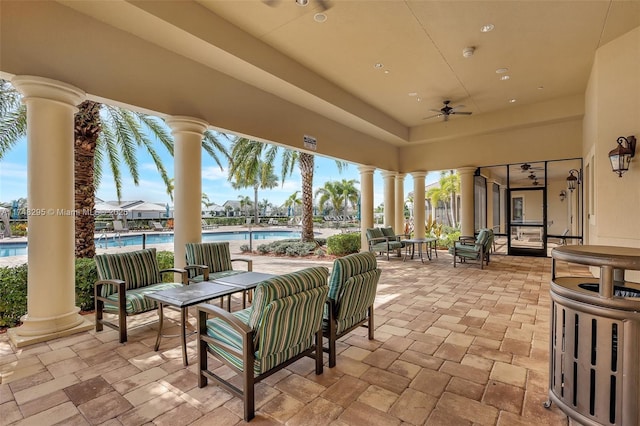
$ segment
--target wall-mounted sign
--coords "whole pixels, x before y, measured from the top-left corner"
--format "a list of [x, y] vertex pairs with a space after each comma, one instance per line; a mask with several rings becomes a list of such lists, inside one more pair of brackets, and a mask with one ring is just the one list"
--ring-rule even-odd
[[315, 137], [304, 135], [304, 147], [311, 150], [316, 151], [317, 147], [317, 142]]

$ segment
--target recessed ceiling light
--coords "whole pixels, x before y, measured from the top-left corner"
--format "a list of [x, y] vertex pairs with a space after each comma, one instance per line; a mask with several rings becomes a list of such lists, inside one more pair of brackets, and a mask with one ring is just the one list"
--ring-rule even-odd
[[508, 75], [504, 75], [500, 77], [500, 80], [505, 81], [505, 80], [509, 80], [510, 78], [510, 76]]
[[418, 93], [416, 92], [411, 92], [407, 94], [409, 95], [408, 96], [414, 97], [418, 95]]
[[422, 99], [419, 97], [416, 98], [417, 102], [421, 102]]
[[543, 86], [540, 86], [536, 89], [541, 90], [545, 89], [544, 88]]
[[496, 69], [496, 71], [495, 72], [499, 74], [506, 73], [508, 70], [508, 68], [504, 67], [505, 68], [500, 68]]
[[511, 103], [515, 103], [516, 101], [516, 99], [510, 99], [509, 102]]
[[485, 33], [488, 32], [492, 31], [494, 29], [494, 25], [492, 24], [486, 24], [481, 27], [481, 32]]
[[327, 15], [323, 13], [316, 13], [314, 16], [314, 20], [317, 22], [322, 23], [326, 21], [327, 19]]
[[308, 5], [309, 1], [310, 0], [295, 0], [296, 3], [301, 6], [305, 6]]
[[381, 63], [375, 63], [373, 66], [374, 68], [379, 69], [383, 68], [385, 66]]
[[388, 74], [391, 72], [388, 70], [384, 70], [384, 74]]

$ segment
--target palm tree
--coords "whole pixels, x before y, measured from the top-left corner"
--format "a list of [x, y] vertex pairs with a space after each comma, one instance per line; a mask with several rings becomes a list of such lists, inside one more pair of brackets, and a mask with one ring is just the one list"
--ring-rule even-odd
[[273, 206], [271, 202], [269, 202], [269, 200], [265, 198], [259, 203], [261, 210], [262, 208], [263, 216], [266, 216], [267, 214], [267, 209], [268, 209]]
[[431, 216], [435, 222], [436, 218], [436, 210], [439, 203], [443, 203], [445, 206], [445, 210], [448, 201], [447, 196], [440, 187], [432, 187], [426, 192], [425, 197], [429, 202], [431, 209]]
[[[136, 150], [143, 147], [150, 155], [172, 199], [173, 184], [167, 173], [148, 133], [161, 143], [168, 152], [173, 156], [173, 140], [162, 121], [152, 116], [88, 100], [80, 105], [75, 117], [74, 132], [75, 211], [93, 211], [95, 204], [95, 193], [101, 179], [105, 161], [113, 176], [118, 200], [122, 197], [122, 165], [126, 166], [135, 184], [139, 185], [139, 177]], [[0, 160], [26, 133], [26, 108], [20, 103], [21, 95], [8, 81], [0, 79]], [[95, 223], [93, 215], [75, 214], [76, 257], [92, 258], [95, 254]], [[212, 131], [206, 131], [202, 143], [203, 149], [214, 159], [222, 170], [220, 155], [229, 158], [226, 149]]]
[[[302, 186], [302, 202], [303, 210], [302, 215], [301, 242], [314, 242], [313, 223], [313, 187], [314, 155], [288, 149], [283, 149], [282, 154], [281, 177], [283, 183], [287, 176], [291, 175], [295, 166], [298, 165], [301, 174]], [[234, 152], [238, 154], [233, 156], [231, 167], [248, 170], [257, 169], [257, 164], [262, 161], [268, 164], [274, 164], [279, 148], [278, 146], [250, 140], [245, 138], [238, 138], [234, 143]], [[346, 166], [344, 162], [336, 161], [339, 172]]]
[[458, 227], [457, 200], [457, 195], [460, 191], [460, 182], [459, 175], [453, 170], [448, 171], [450, 172], [442, 171], [439, 184], [443, 192], [449, 196], [450, 204], [451, 227]]
[[[260, 157], [255, 161], [238, 161], [232, 162], [229, 168], [228, 180], [232, 182], [232, 188], [237, 189], [252, 187], [254, 190], [254, 223], [258, 225], [259, 219], [259, 212], [258, 191], [261, 189], [271, 189], [278, 186], [278, 178], [273, 171], [273, 164], [265, 162]], [[243, 147], [239, 141], [242, 139], [237, 139], [232, 143], [231, 150], [231, 158], [241, 158]]]
[[315, 193], [315, 197], [318, 198], [318, 202], [322, 207], [327, 203], [331, 204], [333, 209], [337, 214], [343, 207], [343, 213], [346, 217], [348, 205], [349, 203], [354, 209], [357, 205], [359, 192], [354, 185], [357, 181], [353, 179], [349, 180], [343, 179], [340, 181], [326, 181], [323, 187], [317, 189]]
[[247, 207], [250, 207], [252, 204], [251, 198], [248, 196], [239, 195], [238, 197], [240, 204], [240, 209], [245, 216], [248, 216]]
[[302, 204], [302, 200], [298, 197], [299, 192], [301, 191], [296, 191], [288, 197], [285, 201], [283, 205], [288, 208], [291, 208], [295, 216], [295, 210], [296, 206], [298, 206]]

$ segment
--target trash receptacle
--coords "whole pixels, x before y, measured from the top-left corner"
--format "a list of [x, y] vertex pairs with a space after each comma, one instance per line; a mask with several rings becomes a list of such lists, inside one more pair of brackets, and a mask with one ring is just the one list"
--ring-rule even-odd
[[[545, 404], [547, 408], [553, 402], [570, 417], [585, 425], [611, 425], [640, 426], [640, 284], [625, 281], [625, 270], [640, 270], [640, 249], [604, 246], [563, 246], [552, 250], [551, 312], [549, 398]], [[570, 277], [556, 277], [556, 260], [598, 267], [600, 271], [600, 278]]]

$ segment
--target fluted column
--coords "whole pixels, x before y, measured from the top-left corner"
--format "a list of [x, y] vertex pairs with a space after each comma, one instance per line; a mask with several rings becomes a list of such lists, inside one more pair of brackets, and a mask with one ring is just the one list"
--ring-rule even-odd
[[404, 233], [405, 222], [404, 211], [405, 204], [404, 195], [404, 184], [405, 174], [401, 173], [397, 173], [395, 181], [395, 222], [394, 229], [396, 234], [400, 234]]
[[396, 172], [384, 171], [383, 170], [382, 174], [384, 190], [384, 222], [385, 226], [395, 227], [395, 180]]
[[186, 243], [201, 243], [202, 225], [202, 213], [201, 209], [202, 195], [201, 172], [202, 165], [201, 156], [203, 135], [208, 126], [206, 122], [196, 118], [180, 116], [174, 116], [165, 120], [171, 131], [174, 138], [174, 266], [180, 269], [186, 265], [185, 250]]
[[425, 238], [425, 178], [428, 172], [424, 171], [418, 171], [410, 173], [413, 176], [414, 188], [413, 214], [414, 218], [414, 238]]
[[76, 106], [84, 100], [86, 95], [82, 90], [62, 82], [34, 76], [16, 76], [11, 81], [14, 87], [23, 94], [23, 101], [27, 109], [27, 135], [28, 155], [27, 159], [28, 235], [28, 249], [27, 314], [21, 318], [22, 326], [9, 330], [9, 336], [18, 347], [40, 342], [86, 330], [93, 326], [79, 314], [79, 308], [75, 306], [75, 240], [74, 217], [75, 213], [74, 192], [74, 115], [78, 110]]
[[461, 194], [460, 217], [460, 221], [461, 235], [468, 236], [473, 236], [475, 231], [474, 220], [474, 175], [477, 167], [462, 167], [457, 169], [460, 177], [460, 190]]
[[376, 167], [363, 165], [365, 166], [357, 166], [360, 173], [361, 193], [361, 249], [365, 251], [368, 249], [366, 234], [366, 229], [373, 227], [373, 205], [374, 201], [373, 188], [373, 174]]

